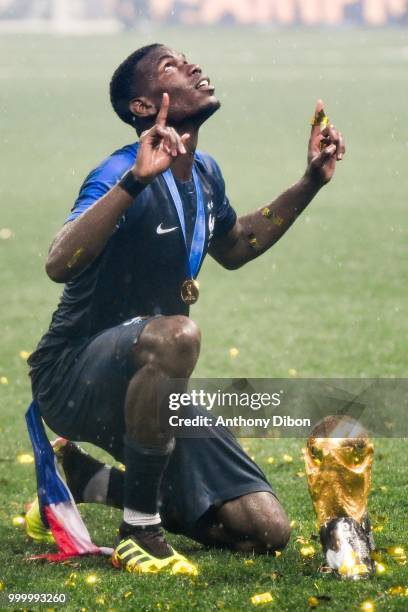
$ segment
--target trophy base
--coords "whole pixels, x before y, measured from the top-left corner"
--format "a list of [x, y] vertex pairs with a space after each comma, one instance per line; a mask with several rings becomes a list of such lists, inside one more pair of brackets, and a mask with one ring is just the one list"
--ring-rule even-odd
[[374, 549], [374, 543], [369, 520], [366, 515], [361, 524], [349, 517], [334, 518], [324, 524], [320, 529], [320, 538], [325, 556], [327, 566], [338, 578], [357, 580], [369, 578], [374, 572], [374, 565], [371, 556], [371, 554]]

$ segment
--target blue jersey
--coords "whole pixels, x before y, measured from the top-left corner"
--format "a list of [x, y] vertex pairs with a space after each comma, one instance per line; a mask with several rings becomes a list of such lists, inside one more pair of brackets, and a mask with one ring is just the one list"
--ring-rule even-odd
[[[161, 314], [165, 315], [188, 314], [188, 308], [181, 298], [180, 292], [182, 283], [188, 277], [186, 247], [176, 209], [163, 177], [159, 175], [134, 201], [119, 221], [115, 231], [98, 258], [89, 266], [66, 284], [58, 308], [53, 316], [49, 330], [40, 344], [40, 351], [58, 340], [67, 339], [71, 340], [89, 338], [102, 331], [137, 316]], [[198, 152], [194, 161], [204, 197], [206, 227], [203, 260], [213, 237], [228, 233], [236, 222], [236, 215], [225, 194], [225, 184], [219, 167], [211, 156]], [[67, 222], [74, 220], [110, 190], [135, 163], [137, 152], [137, 143], [116, 151], [89, 174], [82, 186]], [[196, 195], [193, 180], [183, 183], [176, 181], [182, 199], [185, 219], [187, 247], [189, 252], [196, 216]]]

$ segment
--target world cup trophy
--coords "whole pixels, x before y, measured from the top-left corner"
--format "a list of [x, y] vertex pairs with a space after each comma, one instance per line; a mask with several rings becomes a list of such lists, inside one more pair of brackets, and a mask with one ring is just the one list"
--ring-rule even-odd
[[314, 427], [304, 450], [304, 456], [309, 489], [317, 519], [317, 524], [328, 571], [334, 572], [338, 577], [356, 580], [369, 577], [375, 569], [370, 555], [374, 549], [374, 543], [367, 511], [367, 506], [371, 483], [371, 475], [374, 447], [365, 430], [358, 421], [348, 416], [327, 416]]

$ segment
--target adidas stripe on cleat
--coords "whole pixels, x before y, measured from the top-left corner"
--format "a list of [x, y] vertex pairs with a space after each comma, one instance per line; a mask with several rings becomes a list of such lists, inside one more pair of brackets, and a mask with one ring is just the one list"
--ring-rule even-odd
[[131, 573], [157, 573], [161, 571], [170, 571], [173, 575], [182, 574], [193, 576], [198, 575], [198, 571], [196, 566], [190, 562], [183, 556], [172, 549], [172, 554], [163, 558], [157, 558], [142, 548], [132, 536], [121, 540], [114, 551], [112, 558], [112, 565], [117, 568], [122, 568]]

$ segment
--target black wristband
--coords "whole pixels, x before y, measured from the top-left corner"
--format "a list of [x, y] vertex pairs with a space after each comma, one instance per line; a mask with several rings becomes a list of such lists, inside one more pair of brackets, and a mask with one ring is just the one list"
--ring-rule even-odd
[[122, 178], [118, 183], [121, 188], [127, 192], [130, 196], [135, 198], [139, 195], [146, 185], [138, 181], [134, 176], [134, 175], [130, 169]]

